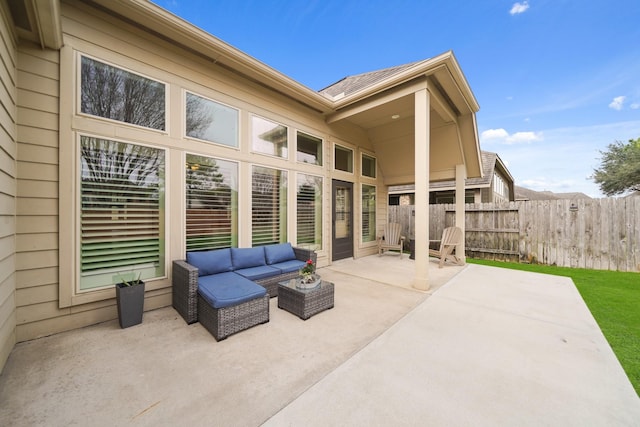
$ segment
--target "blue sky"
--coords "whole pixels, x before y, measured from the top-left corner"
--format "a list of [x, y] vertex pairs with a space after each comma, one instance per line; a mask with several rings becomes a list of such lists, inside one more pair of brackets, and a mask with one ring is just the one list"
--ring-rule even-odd
[[593, 197], [602, 197], [598, 187], [589, 177], [600, 162], [600, 150], [605, 150], [608, 144], [640, 137], [640, 4], [637, 0], [473, 0], [394, 1], [350, 0], [155, 0], [157, 4], [295, 80], [317, 91], [347, 76], [429, 58], [449, 50], [453, 51], [481, 107], [477, 119], [482, 150], [498, 152], [519, 185], [536, 190], [560, 192], [583, 192]]

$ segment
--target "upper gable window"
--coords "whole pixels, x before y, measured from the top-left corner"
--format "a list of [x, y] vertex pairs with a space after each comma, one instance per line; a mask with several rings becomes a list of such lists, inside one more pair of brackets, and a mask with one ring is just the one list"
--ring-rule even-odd
[[288, 158], [288, 132], [287, 127], [259, 117], [252, 116], [252, 149], [257, 152], [284, 158]]
[[296, 159], [298, 162], [322, 166], [322, 151], [323, 142], [321, 138], [315, 137], [299, 131], [297, 133], [297, 150]]
[[100, 117], [119, 121], [162, 131], [166, 130], [166, 123], [165, 112], [166, 108], [165, 95], [165, 84], [98, 61], [82, 55], [81, 64], [81, 112]]
[[336, 170], [339, 170], [352, 173], [353, 171], [353, 150], [337, 145], [335, 145], [334, 155], [335, 159], [335, 163], [334, 166]]
[[196, 138], [233, 147], [238, 147], [238, 120], [239, 114], [238, 110], [202, 97], [186, 92], [186, 135], [190, 137]]
[[362, 176], [373, 178], [376, 178], [376, 160], [374, 157], [364, 154], [362, 154], [361, 162]]

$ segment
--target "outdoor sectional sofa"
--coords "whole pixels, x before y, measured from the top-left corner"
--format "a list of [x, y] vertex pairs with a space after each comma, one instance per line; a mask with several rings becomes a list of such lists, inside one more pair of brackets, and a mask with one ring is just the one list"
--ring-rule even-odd
[[310, 258], [315, 263], [318, 255], [312, 250], [294, 247], [289, 242], [251, 248], [230, 248], [198, 252], [187, 252], [187, 259], [174, 261], [172, 274], [173, 306], [189, 324], [198, 321], [219, 341], [232, 334], [256, 325], [269, 322], [269, 298], [277, 296], [279, 282], [297, 277], [299, 271]]

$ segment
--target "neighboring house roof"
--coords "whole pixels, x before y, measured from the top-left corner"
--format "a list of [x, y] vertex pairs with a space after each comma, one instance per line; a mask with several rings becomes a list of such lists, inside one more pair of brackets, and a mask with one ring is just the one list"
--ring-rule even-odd
[[345, 96], [348, 96], [374, 84], [383, 81], [388, 78], [421, 63], [422, 61], [419, 61], [410, 63], [374, 71], [346, 77], [320, 90], [319, 92], [331, 99], [338, 99]]
[[524, 201], [529, 200], [554, 200], [567, 199], [571, 200], [578, 199], [592, 199], [589, 196], [581, 192], [556, 193], [549, 191], [537, 191], [522, 187], [519, 186], [515, 186], [515, 190], [516, 196], [515, 200], [520, 200]]
[[[497, 169], [508, 179], [509, 183], [513, 184], [513, 178], [512, 176], [496, 152], [481, 151], [481, 156], [483, 168], [483, 177], [479, 178], [471, 178], [465, 179], [465, 189], [480, 188], [486, 188], [490, 187], [494, 172]], [[455, 189], [455, 180], [433, 182], [429, 184], [429, 191], [446, 191]], [[414, 185], [404, 185], [402, 186], [393, 186], [388, 189], [390, 193], [414, 192]]]

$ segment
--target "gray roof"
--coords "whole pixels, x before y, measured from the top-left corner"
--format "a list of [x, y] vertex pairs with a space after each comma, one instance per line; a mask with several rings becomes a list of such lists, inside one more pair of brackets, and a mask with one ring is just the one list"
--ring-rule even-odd
[[[485, 151], [481, 151], [481, 159], [483, 167], [483, 177], [479, 178], [471, 178], [465, 179], [465, 188], [485, 188], [490, 186], [498, 155], [496, 153]], [[447, 181], [432, 182], [429, 186], [430, 190], [438, 190], [455, 188], [455, 180], [449, 180]]]
[[554, 200], [567, 199], [571, 200], [578, 199], [592, 199], [589, 196], [581, 192], [556, 193], [549, 191], [537, 191], [522, 187], [518, 186], [515, 186], [515, 190], [516, 200]]
[[423, 60], [370, 72], [346, 77], [331, 85], [320, 90], [319, 93], [331, 98], [335, 98], [339, 96], [347, 96], [373, 85], [405, 70], [419, 63], [424, 62]]
[[[483, 178], [471, 178], [465, 179], [465, 188], [486, 188], [490, 186], [499, 156], [495, 153], [486, 151], [481, 151], [481, 157], [483, 168]], [[438, 191], [455, 189], [455, 180], [448, 180], [446, 181], [430, 182], [429, 187], [430, 191]], [[414, 185], [404, 185], [400, 186], [392, 186], [388, 189], [391, 193], [412, 192], [414, 191], [415, 187]], [[505, 168], [505, 173], [510, 176], [509, 172]]]

